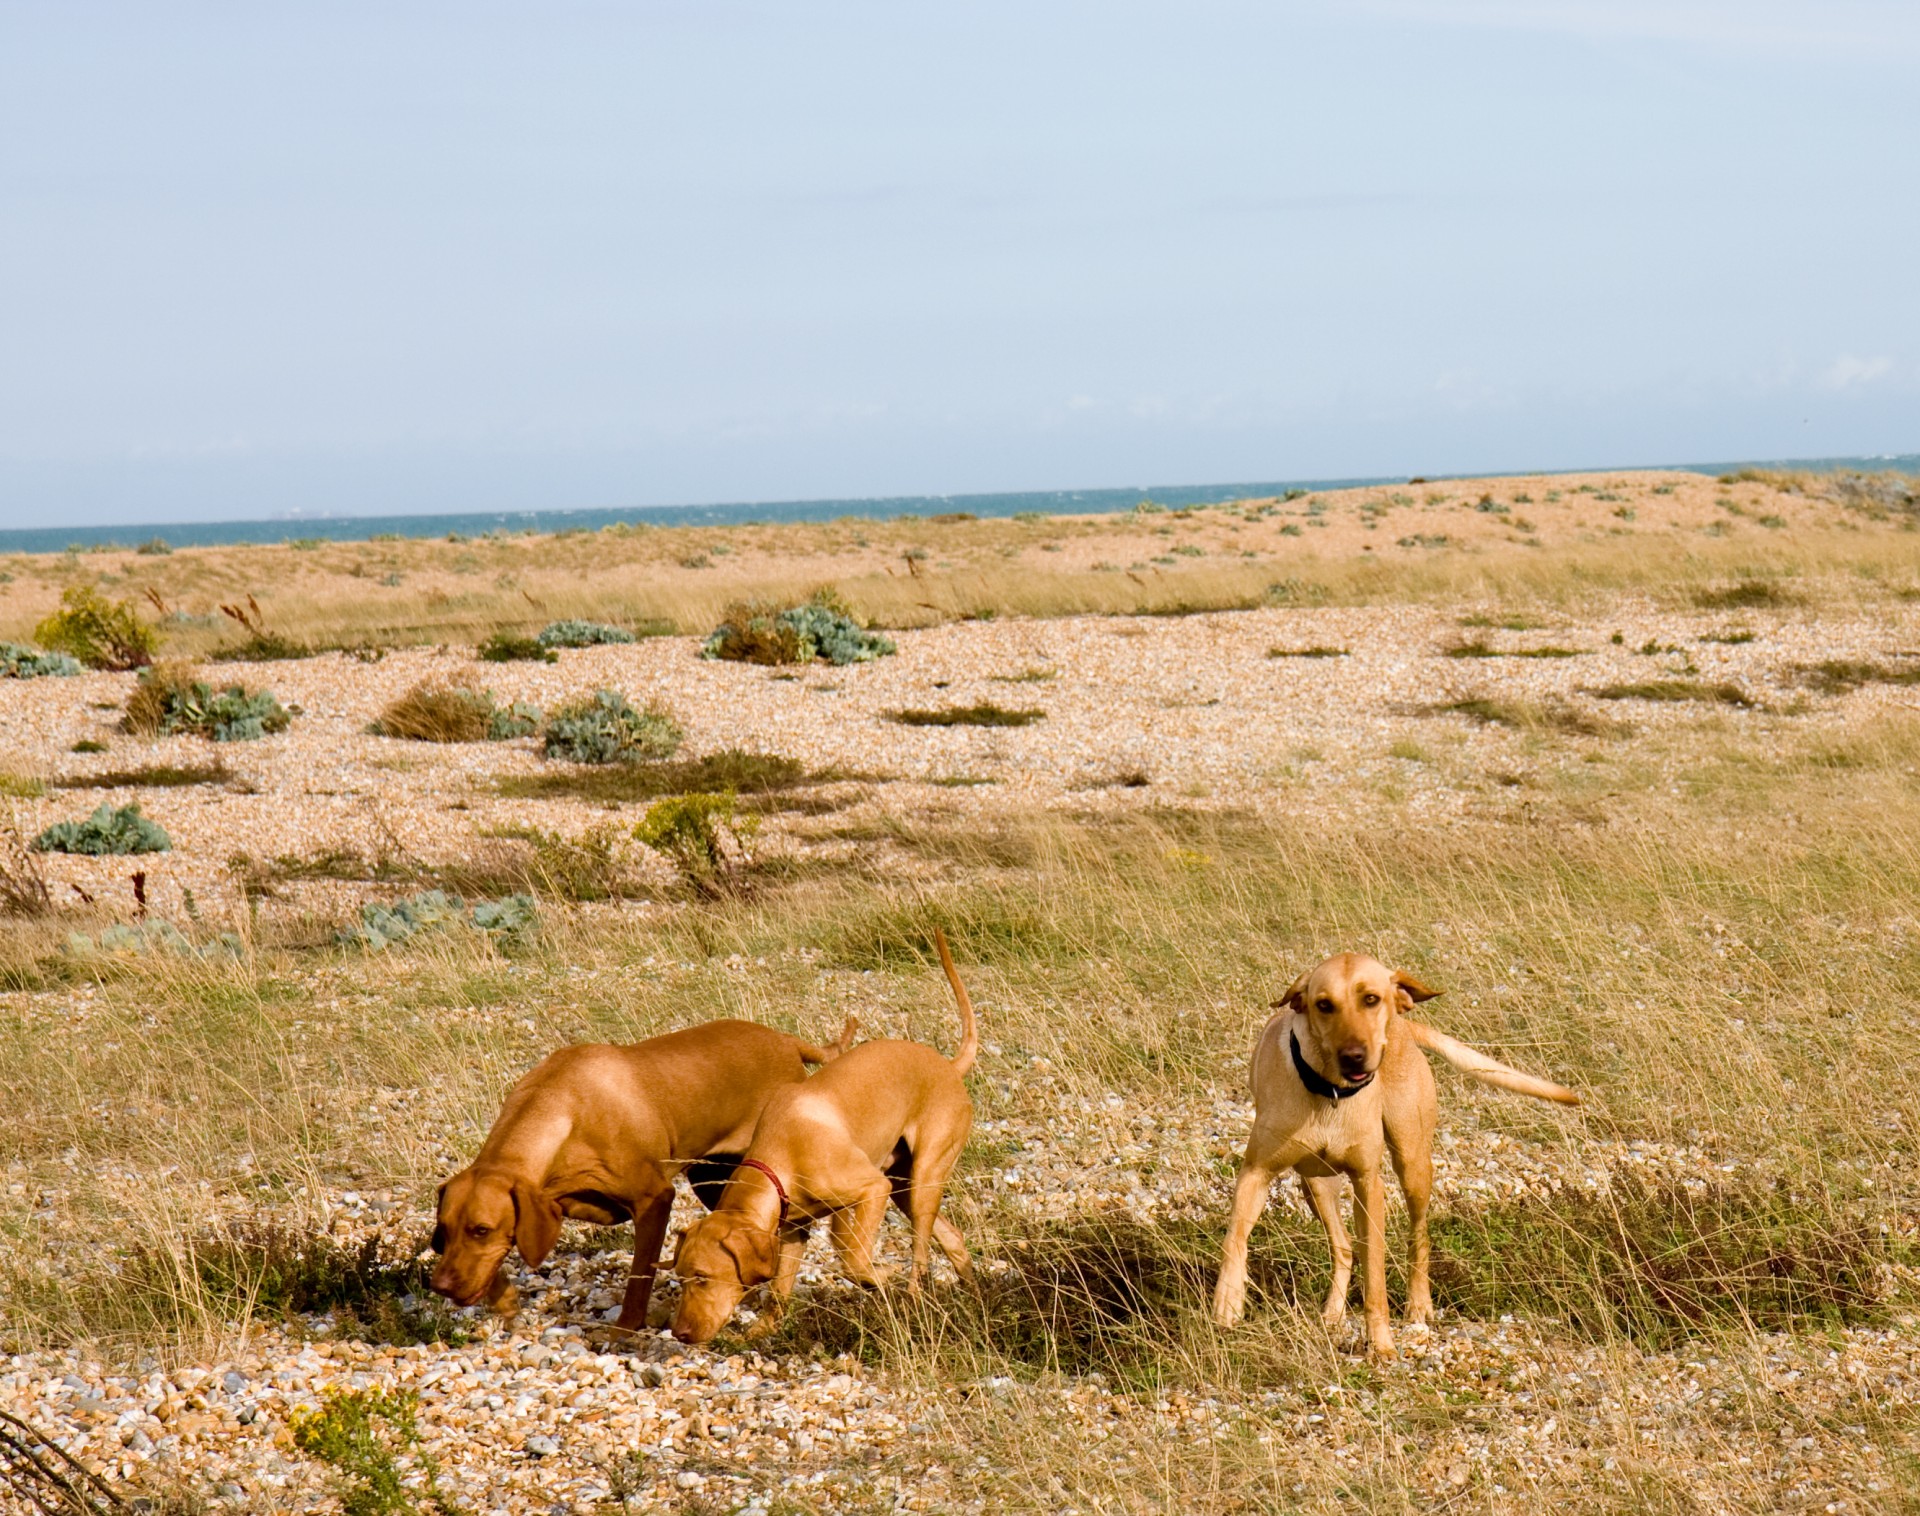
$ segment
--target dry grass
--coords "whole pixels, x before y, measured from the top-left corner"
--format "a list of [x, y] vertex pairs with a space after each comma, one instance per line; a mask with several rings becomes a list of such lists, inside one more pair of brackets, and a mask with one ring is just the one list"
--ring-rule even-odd
[[[764, 753], [495, 780], [531, 817], [453, 872], [357, 853], [235, 863], [258, 881], [240, 958], [77, 964], [59, 951], [70, 920], [30, 914], [0, 926], [0, 1093], [11, 1194], [0, 1196], [0, 1336], [13, 1348], [81, 1342], [109, 1358], [229, 1355], [244, 1324], [326, 1305], [360, 1338], [434, 1337], [444, 1324], [406, 1314], [410, 1259], [325, 1244], [328, 1199], [347, 1187], [394, 1197], [402, 1237], [422, 1232], [433, 1185], [472, 1153], [511, 1080], [561, 1041], [634, 1038], [718, 1015], [744, 1015], [822, 1037], [855, 1005], [873, 1032], [950, 1043], [952, 1010], [926, 942], [943, 925], [980, 1007], [986, 1048], [972, 1085], [982, 1125], [952, 1189], [953, 1214], [990, 1270], [979, 1301], [939, 1288], [924, 1305], [811, 1285], [772, 1348], [801, 1357], [841, 1352], [919, 1398], [901, 1469], [962, 1468], [991, 1508], [1015, 1511], [1469, 1510], [1708, 1511], [1789, 1507], [1807, 1489], [1862, 1509], [1899, 1510], [1913, 1430], [1863, 1400], [1815, 1408], [1786, 1374], [1857, 1349], [1848, 1324], [1897, 1325], [1915, 1306], [1911, 913], [1920, 892], [1920, 717], [1820, 701], [1821, 719], [1735, 713], [1710, 681], [1685, 681], [1645, 718], [1637, 737], [1590, 702], [1469, 695], [1424, 709], [1517, 735], [1422, 723], [1427, 762], [1457, 768], [1477, 799], [1445, 819], [1384, 792], [1349, 808], [1280, 790], [1255, 810], [1181, 809], [1131, 765], [1090, 772], [1082, 811], [945, 813], [965, 797], [866, 798], [831, 826], [783, 834], [792, 866], [753, 895], [638, 908], [624, 838], [591, 830], [592, 807], [727, 790], [784, 805], [837, 778]], [[1578, 1085], [1589, 1103], [1571, 1116], [1440, 1075], [1445, 1130], [1576, 1167], [1667, 1144], [1703, 1154], [1700, 1183], [1643, 1182], [1613, 1166], [1605, 1192], [1544, 1186], [1521, 1197], [1443, 1185], [1436, 1214], [1436, 1292], [1496, 1366], [1465, 1383], [1436, 1358], [1374, 1373], [1313, 1319], [1328, 1260], [1316, 1231], [1278, 1206], [1256, 1235], [1257, 1304], [1244, 1330], [1216, 1332], [1204, 1307], [1225, 1209], [1246, 1048], [1275, 991], [1306, 962], [1341, 946], [1370, 950], [1450, 990], [1429, 1019], [1529, 1069]], [[1695, 540], [1666, 555], [1621, 540], [1366, 563], [1323, 559], [1142, 574], [966, 567], [961, 554], [1074, 536], [1046, 523], [860, 524], [878, 550], [934, 543], [915, 571], [844, 578], [863, 613], [929, 619], [989, 605], [1133, 610], [1283, 590], [1288, 604], [1462, 596], [1505, 608], [1465, 619], [1490, 631], [1537, 630], [1556, 612], [1630, 593], [1772, 621], [1901, 592], [1920, 575], [1920, 549], [1868, 521], [1860, 532]], [[492, 577], [517, 563], [527, 592], [620, 621], [654, 613], [703, 631], [742, 576], [638, 591], [639, 568], [689, 550], [666, 532], [557, 542], [534, 562], [519, 544], [384, 544], [304, 553], [376, 604], [377, 570], [429, 577], [471, 552], [470, 602], [396, 610], [397, 635], [503, 625]], [[544, 895], [541, 934], [509, 944], [450, 932], [377, 955], [343, 954], [301, 886], [369, 897], [429, 880], [486, 888], [519, 879]], [[1089, 1174], [1138, 1168], [1150, 1185], [1138, 1203], [1039, 1221], [992, 1175], [1025, 1162], [1007, 1129], [1057, 1138]], [[275, 623], [303, 636], [368, 632], [377, 618], [306, 586], [275, 602]], [[1908, 683], [1903, 659], [1804, 668], [1813, 690]], [[1519, 774], [1495, 800], [1477, 745], [1497, 739]], [[216, 578], [233, 564], [185, 550], [141, 565]], [[1111, 1406], [1102, 1436], [1060, 1413], [1063, 1395]], [[763, 593], [791, 599], [834, 577], [814, 562]], [[1709, 1365], [1727, 1394], [1692, 1397], [1685, 1365]], [[1139, 1114], [1191, 1124], [1157, 1144], [1129, 1120]], [[1521, 1426], [1483, 1462], [1455, 1450]], [[825, 526], [764, 542], [845, 543]]]

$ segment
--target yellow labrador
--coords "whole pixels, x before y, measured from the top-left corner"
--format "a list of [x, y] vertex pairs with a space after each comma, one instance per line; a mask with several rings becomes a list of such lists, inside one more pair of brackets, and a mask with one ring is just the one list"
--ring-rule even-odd
[[1578, 1096], [1560, 1085], [1525, 1075], [1400, 1013], [1439, 993], [1369, 957], [1346, 952], [1325, 960], [1292, 983], [1261, 1034], [1252, 1062], [1255, 1123], [1240, 1167], [1213, 1308], [1217, 1323], [1231, 1327], [1244, 1312], [1249, 1235], [1266, 1203], [1272, 1179], [1290, 1169], [1300, 1175], [1307, 1200], [1327, 1232], [1335, 1268], [1322, 1319], [1333, 1327], [1344, 1318], [1356, 1252], [1338, 1212], [1340, 1175], [1352, 1178], [1369, 1351], [1379, 1357], [1394, 1353], [1385, 1288], [1383, 1148], [1390, 1157], [1407, 1201], [1411, 1229], [1408, 1321], [1423, 1325], [1432, 1318], [1427, 1211], [1432, 1182], [1432, 1142], [1437, 1120], [1436, 1087], [1422, 1047], [1488, 1084], [1548, 1101], [1578, 1105]]

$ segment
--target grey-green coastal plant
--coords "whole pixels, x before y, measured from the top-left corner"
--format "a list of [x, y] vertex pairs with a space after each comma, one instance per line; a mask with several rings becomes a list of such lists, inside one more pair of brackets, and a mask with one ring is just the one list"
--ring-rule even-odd
[[882, 634], [862, 628], [853, 618], [848, 607], [832, 590], [822, 590], [802, 604], [782, 609], [759, 602], [739, 602], [727, 609], [724, 622], [709, 635], [702, 647], [702, 657], [770, 665], [827, 662], [836, 666], [868, 661], [897, 652], [896, 643]]
[[562, 619], [549, 624], [537, 634], [537, 643], [546, 648], [575, 648], [605, 644], [626, 644], [636, 642], [636, 637], [632, 632], [611, 625], [578, 619]]
[[0, 677], [18, 678], [55, 677], [72, 677], [82, 672], [82, 665], [76, 658], [64, 653], [43, 651], [32, 646], [9, 642], [0, 642]]
[[216, 687], [186, 665], [163, 662], [143, 671], [127, 704], [122, 726], [129, 732], [149, 736], [196, 735], [215, 742], [251, 741], [287, 729], [292, 714], [270, 690], [249, 690], [238, 683]]
[[110, 802], [104, 802], [84, 820], [57, 822], [40, 833], [32, 844], [33, 850], [93, 856], [122, 855], [169, 851], [172, 843], [161, 826], [142, 815], [137, 801], [116, 809]]
[[588, 764], [632, 763], [672, 757], [684, 736], [682, 728], [670, 712], [656, 703], [636, 710], [619, 691], [604, 689], [558, 708], [549, 718], [543, 740], [543, 753], [549, 758]]

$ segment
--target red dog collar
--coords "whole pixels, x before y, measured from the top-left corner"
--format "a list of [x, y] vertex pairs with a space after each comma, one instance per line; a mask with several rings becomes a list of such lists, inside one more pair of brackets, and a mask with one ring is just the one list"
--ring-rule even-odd
[[773, 1230], [777, 1233], [784, 1230], [789, 1210], [789, 1198], [785, 1187], [779, 1176], [771, 1167], [757, 1159], [749, 1157], [742, 1160], [738, 1167], [754, 1169], [766, 1176], [773, 1186], [778, 1198], [779, 1208], [778, 1219]]

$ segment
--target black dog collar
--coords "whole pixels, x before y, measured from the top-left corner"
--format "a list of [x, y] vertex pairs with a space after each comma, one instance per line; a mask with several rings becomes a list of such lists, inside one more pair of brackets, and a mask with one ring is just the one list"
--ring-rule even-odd
[[1374, 1076], [1370, 1074], [1362, 1083], [1350, 1086], [1338, 1086], [1327, 1080], [1308, 1064], [1300, 1051], [1296, 1037], [1290, 1030], [1289, 1041], [1293, 1064], [1302, 1082], [1310, 1093], [1318, 1097], [1338, 1101], [1352, 1097], [1370, 1086]]

